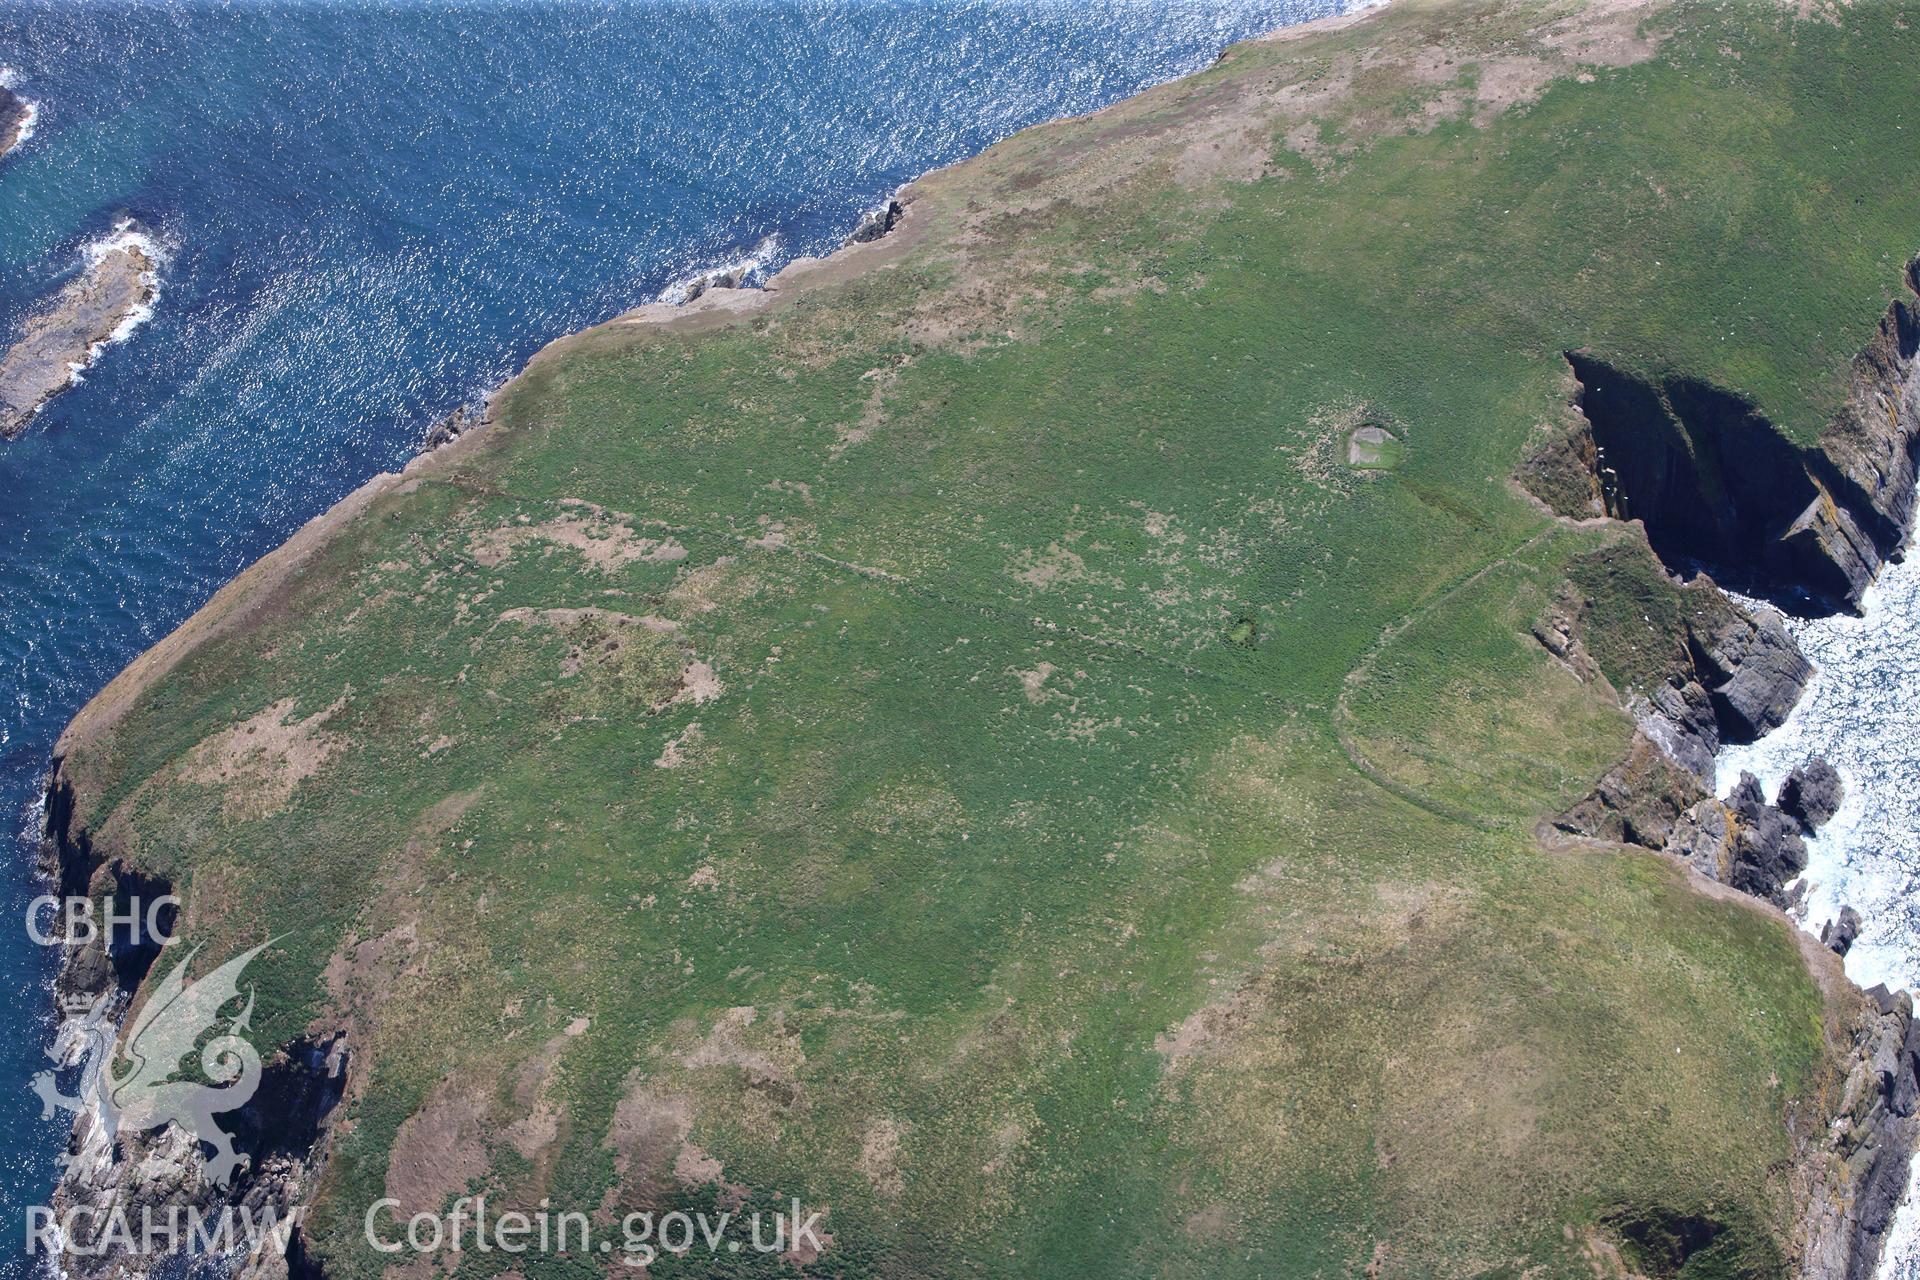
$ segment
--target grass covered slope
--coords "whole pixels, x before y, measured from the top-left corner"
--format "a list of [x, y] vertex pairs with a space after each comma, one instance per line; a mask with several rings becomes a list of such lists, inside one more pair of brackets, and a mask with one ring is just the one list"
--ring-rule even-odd
[[[1677, 369], [1739, 391], [1797, 437], [1818, 433], [1920, 239], [1903, 180], [1920, 156], [1910, 85], [1920, 39], [1892, 6], [1860, 5], [1811, 22], [1761, 5], [1585, 8], [1401, 1], [1359, 23], [1237, 48], [1213, 70], [1097, 115], [1028, 132], [919, 184], [900, 230], [752, 299], [718, 295], [671, 322], [651, 313], [556, 344], [500, 398], [496, 426], [431, 457], [248, 578], [75, 722], [62, 768], [94, 846], [173, 880], [204, 963], [278, 937], [257, 963], [260, 1043], [345, 1025], [356, 1059], [309, 1235], [330, 1276], [375, 1274], [360, 1216], [382, 1194], [423, 1210], [484, 1187], [494, 1204], [601, 1210], [801, 1200], [828, 1213], [825, 1257], [662, 1259], [649, 1274], [1024, 1275], [1587, 1274], [1621, 1240], [1636, 1270], [1672, 1268], [1630, 1241], [1677, 1216], [1709, 1219], [1720, 1232], [1689, 1270], [1772, 1275], [1793, 1256], [1789, 1113], [1828, 1107], [1829, 1010], [1779, 918], [1692, 891], [1671, 864], [1630, 851], [1542, 849], [1534, 823], [1576, 800], [1626, 749], [1631, 728], [1606, 687], [1553, 662], [1528, 633], [1572, 570], [1625, 532], [1552, 521], [1507, 482], [1527, 446], [1567, 413], [1569, 347], [1652, 373]], [[521, 1256], [526, 1277], [602, 1272], [605, 1259]], [[506, 1259], [468, 1254], [460, 1274], [494, 1275]]]

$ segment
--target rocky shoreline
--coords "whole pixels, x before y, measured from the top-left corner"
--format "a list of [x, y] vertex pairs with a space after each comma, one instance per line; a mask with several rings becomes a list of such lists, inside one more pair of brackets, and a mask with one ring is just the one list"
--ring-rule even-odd
[[[116, 1211], [137, 1221], [143, 1209], [215, 1212], [225, 1207], [256, 1216], [266, 1209], [293, 1223], [281, 1248], [267, 1247], [231, 1262], [235, 1280], [320, 1280], [323, 1274], [308, 1256], [300, 1218], [325, 1167], [335, 1113], [352, 1088], [349, 1028], [318, 1025], [266, 1056], [260, 1089], [232, 1123], [235, 1150], [248, 1161], [226, 1189], [207, 1182], [195, 1143], [175, 1126], [101, 1142], [84, 1115], [69, 1134], [66, 1166], [49, 1205], [57, 1216], [78, 1209], [80, 1221], [110, 1222]], [[84, 711], [58, 744], [47, 786], [40, 869], [58, 895], [109, 899], [123, 906], [169, 894], [172, 887], [96, 841], [75, 819], [76, 788], [63, 767], [66, 741], [83, 727]], [[701, 323], [704, 314], [778, 302], [783, 287], [798, 290], [847, 268], [847, 257], [895, 234], [906, 218], [912, 197], [903, 191], [863, 218], [830, 259], [798, 259], [763, 286], [753, 286], [742, 263], [698, 274], [673, 291], [678, 300], [652, 303], [611, 323]], [[236, 580], [222, 595], [260, 585], [247, 580], [275, 568], [274, 560], [303, 555], [340, 521], [420, 467], [436, 466], [485, 438], [500, 389], [433, 422], [407, 472], [376, 477]], [[63, 947], [53, 995], [61, 1007], [107, 998], [117, 1026], [133, 1005], [162, 948], [137, 937], [112, 948], [97, 941]], [[144, 1280], [154, 1269], [75, 1249], [63, 1262], [67, 1280]], [[122, 673], [128, 679], [187, 631], [184, 627]], [[109, 699], [111, 684], [88, 708]], [[218, 611], [220, 595], [201, 612]]]
[[47, 402], [76, 383], [103, 346], [122, 336], [148, 313], [158, 293], [157, 254], [150, 240], [131, 224], [122, 224], [114, 237], [90, 251], [87, 264], [78, 275], [24, 322], [14, 343], [0, 357], [0, 438], [18, 438]]
[[[1679, 378], [1653, 385], [1584, 352], [1567, 355], [1579, 385], [1578, 425], [1526, 463], [1522, 476], [1533, 491], [1563, 515], [1636, 521], [1668, 571], [1683, 575], [1704, 561], [1746, 588], [1807, 611], [1856, 611], [1880, 567], [1902, 555], [1913, 523], [1920, 438], [1920, 258], [1903, 273], [1910, 295], [1891, 304], [1872, 343], [1856, 358], [1845, 405], [1812, 448], [1798, 448], [1753, 410], [1717, 389]], [[1841, 801], [1841, 781], [1824, 759], [1812, 758], [1794, 770], [1771, 802], [1753, 775], [1743, 773], [1722, 801], [1714, 761], [1722, 746], [1749, 743], [1780, 726], [1804, 692], [1813, 670], [1775, 611], [1742, 609], [1702, 573], [1683, 589], [1696, 603], [1662, 682], [1621, 692], [1639, 728], [1627, 757], [1555, 824], [1563, 833], [1663, 851], [1701, 878], [1784, 909], [1794, 905], [1808, 858], [1804, 839], [1833, 816]], [[1907, 1185], [1920, 1131], [1920, 1035], [1910, 995], [1878, 986], [1860, 993], [1837, 968], [1860, 929], [1859, 916], [1845, 913], [1821, 932], [1829, 958], [1809, 957], [1845, 1009], [1829, 1033], [1847, 1049], [1831, 1115], [1788, 1118], [1801, 1154], [1794, 1174], [1800, 1209], [1800, 1274], [1818, 1280], [1853, 1280], [1873, 1274]], [[1578, 609], [1559, 608], [1535, 627], [1539, 640], [1564, 661], [1588, 663]]]
[[[230, 1208], [245, 1220], [289, 1223], [282, 1237], [268, 1237], [229, 1273], [252, 1280], [281, 1280], [305, 1276], [301, 1213], [324, 1159], [333, 1116], [347, 1089], [350, 1057], [343, 1029], [302, 1036], [267, 1055], [253, 1098], [222, 1121], [243, 1164], [227, 1187], [211, 1181], [194, 1137], [173, 1123], [148, 1132], [102, 1133], [90, 1113], [79, 1114], [69, 1135], [63, 1172], [49, 1204], [57, 1220], [77, 1222], [97, 1237], [118, 1221], [165, 1220], [169, 1212], [211, 1214]], [[74, 791], [56, 763], [48, 792], [41, 872], [60, 895], [110, 902], [130, 918], [142, 916], [141, 906], [172, 894], [172, 885], [96, 848], [87, 832], [73, 825]], [[122, 1022], [163, 949], [163, 940], [146, 935], [144, 919], [130, 934], [63, 944], [54, 993], [59, 1008], [71, 1010], [105, 1001], [115, 1026]], [[64, 1256], [63, 1274], [70, 1280], [146, 1275], [150, 1271], [101, 1249], [83, 1231]], [[55, 1054], [65, 1051], [71, 1067], [83, 1045], [68, 1033], [69, 1021], [55, 1037]]]

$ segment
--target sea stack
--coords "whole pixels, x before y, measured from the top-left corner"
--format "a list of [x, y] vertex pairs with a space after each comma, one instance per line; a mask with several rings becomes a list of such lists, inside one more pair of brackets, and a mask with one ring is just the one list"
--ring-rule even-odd
[[0, 360], [0, 436], [10, 440], [22, 433], [35, 414], [51, 399], [74, 384], [96, 356], [101, 346], [123, 334], [146, 313], [158, 291], [152, 242], [130, 224], [123, 224], [114, 237], [91, 250], [84, 270], [27, 319]]

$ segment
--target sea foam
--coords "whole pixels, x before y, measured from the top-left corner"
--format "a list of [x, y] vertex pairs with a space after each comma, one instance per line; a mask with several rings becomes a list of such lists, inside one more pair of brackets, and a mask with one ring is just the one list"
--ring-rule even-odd
[[[1781, 728], [1750, 745], [1729, 749], [1718, 758], [1718, 776], [1724, 791], [1745, 771], [1755, 773], [1771, 797], [1790, 770], [1818, 753], [1840, 773], [1847, 792], [1839, 812], [1808, 843], [1809, 865], [1800, 882], [1804, 892], [1794, 916], [1813, 933], [1849, 905], [1863, 918], [1862, 933], [1845, 958], [1845, 970], [1858, 985], [1920, 989], [1920, 779], [1920, 558], [1911, 558], [1887, 567], [1863, 599], [1863, 615], [1787, 621], [1787, 625], [1816, 669], [1803, 697]], [[1879, 1271], [1880, 1280], [1920, 1280], [1920, 1223], [1915, 1220], [1916, 1189], [1911, 1185], [1887, 1238]]]
[[703, 283], [711, 288], [713, 281], [738, 274], [739, 284], [726, 287], [752, 288], [761, 287], [783, 260], [783, 241], [777, 233], [762, 238], [746, 255], [727, 262], [702, 267], [678, 278], [661, 290], [655, 301], [672, 305], [682, 305], [698, 292]]
[[171, 250], [151, 233], [128, 218], [119, 221], [108, 235], [83, 245], [81, 251], [83, 269], [90, 270], [111, 253], [131, 250], [140, 252], [152, 266], [140, 276], [148, 292], [147, 301], [129, 311], [112, 333], [89, 349], [84, 366], [90, 366], [106, 347], [125, 341], [137, 329], [152, 319], [160, 294], [160, 269], [171, 257]]
[[[25, 113], [12, 149], [17, 150], [25, 145], [34, 135], [41, 108], [37, 102], [21, 98]], [[13, 68], [0, 66], [0, 89], [16, 90], [21, 81], [21, 75]]]

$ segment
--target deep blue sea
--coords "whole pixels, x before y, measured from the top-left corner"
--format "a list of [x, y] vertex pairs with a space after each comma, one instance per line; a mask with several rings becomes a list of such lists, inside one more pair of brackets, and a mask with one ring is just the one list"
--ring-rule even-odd
[[927, 0], [917, 3], [561, 2], [539, 3], [126, 3], [115, 0], [0, 0], [0, 74], [40, 110], [32, 139], [0, 164], [0, 334], [79, 267], [86, 249], [133, 217], [166, 251], [156, 311], [0, 455], [0, 813], [14, 838], [0, 883], [0, 1275], [21, 1275], [24, 1207], [44, 1199], [64, 1126], [43, 1122], [25, 1080], [45, 1062], [48, 962], [23, 928], [48, 752], [62, 725], [97, 688], [246, 565], [370, 475], [403, 464], [430, 423], [505, 377], [546, 341], [650, 299], [689, 271], [760, 250], [769, 264], [829, 249], [894, 186], [1036, 121], [1091, 109], [1209, 62], [1227, 42], [1343, 7], [1342, 0]]

